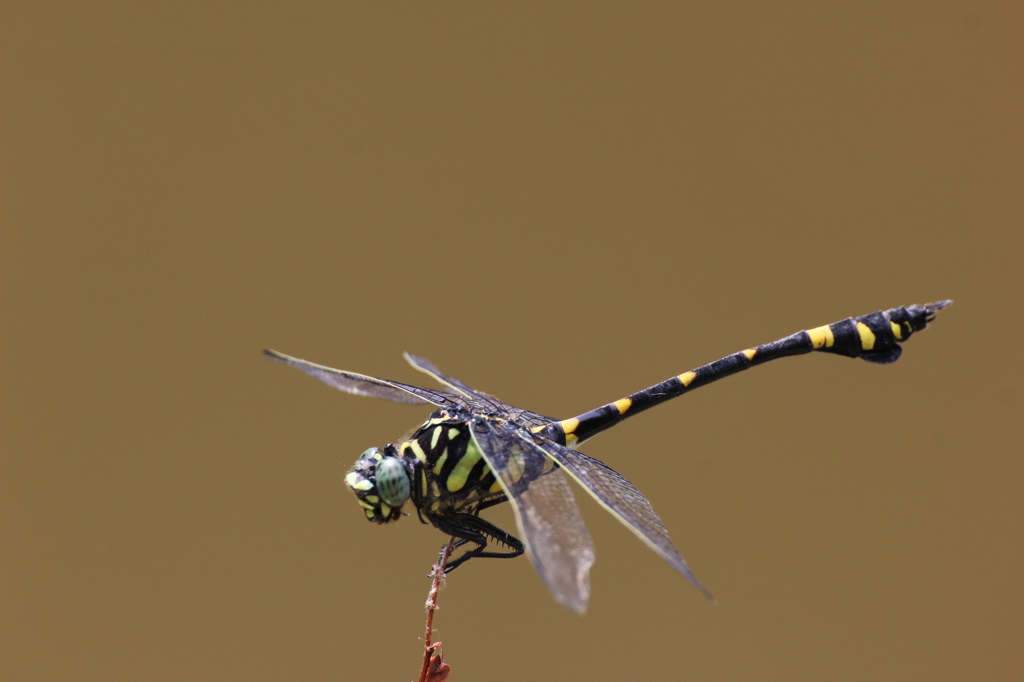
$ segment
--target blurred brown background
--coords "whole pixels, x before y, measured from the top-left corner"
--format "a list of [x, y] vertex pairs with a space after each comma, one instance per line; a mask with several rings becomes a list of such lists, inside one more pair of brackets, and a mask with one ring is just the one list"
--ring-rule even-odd
[[720, 600], [714, 607], [589, 500], [580, 499], [598, 550], [590, 612], [582, 619], [555, 605], [526, 560], [472, 563], [450, 578], [436, 623], [456, 679], [1006, 680], [1024, 677], [1024, 467], [1021, 456], [1023, 22], [1019, 3], [959, 2], [823, 9], [821, 3], [598, 5], [172, 3], [6, 4], [0, 14], [2, 212], [0, 678], [7, 680], [411, 680], [418, 669], [428, 571], [444, 536], [410, 518], [388, 529], [366, 523], [341, 478], [363, 449], [399, 438], [428, 415], [425, 409], [344, 395], [260, 357], [265, 346], [325, 364], [420, 383], [400, 354], [409, 349], [479, 388], [539, 412], [567, 417], [741, 348], [851, 315], [949, 297], [957, 301], [888, 368], [822, 355], [780, 362], [715, 385], [628, 423], [585, 446], [648, 494], [695, 571]]

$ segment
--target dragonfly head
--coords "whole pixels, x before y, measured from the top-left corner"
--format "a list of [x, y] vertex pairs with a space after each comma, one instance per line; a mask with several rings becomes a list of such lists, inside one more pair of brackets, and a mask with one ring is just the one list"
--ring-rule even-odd
[[344, 479], [346, 483], [356, 496], [358, 502], [363, 508], [368, 519], [380, 525], [400, 519], [402, 506], [409, 499], [411, 490], [411, 479], [394, 446], [389, 444], [384, 450], [374, 447], [365, 451]]

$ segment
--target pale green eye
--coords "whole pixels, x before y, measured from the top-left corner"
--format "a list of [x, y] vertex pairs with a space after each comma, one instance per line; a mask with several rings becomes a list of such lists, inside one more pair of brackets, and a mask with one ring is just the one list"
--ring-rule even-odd
[[378, 492], [382, 500], [391, 507], [401, 507], [410, 497], [410, 480], [407, 472], [402, 464], [394, 457], [386, 457], [377, 463], [375, 470], [375, 480]]

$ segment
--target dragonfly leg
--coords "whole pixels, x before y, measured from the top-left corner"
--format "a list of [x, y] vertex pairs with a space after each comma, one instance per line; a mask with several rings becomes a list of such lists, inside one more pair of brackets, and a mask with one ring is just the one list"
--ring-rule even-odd
[[[470, 544], [477, 545], [448, 563], [445, 570], [446, 574], [472, 558], [512, 558], [522, 555], [525, 551], [525, 546], [519, 539], [473, 514], [459, 513], [443, 519], [435, 519], [435, 525], [439, 530], [456, 538], [455, 548]], [[508, 551], [486, 551], [490, 539], [507, 547]]]
[[506, 494], [502, 492], [491, 498], [483, 501], [477, 507], [473, 513], [477, 516], [482, 511], [493, 506], [506, 502], [508, 498]]

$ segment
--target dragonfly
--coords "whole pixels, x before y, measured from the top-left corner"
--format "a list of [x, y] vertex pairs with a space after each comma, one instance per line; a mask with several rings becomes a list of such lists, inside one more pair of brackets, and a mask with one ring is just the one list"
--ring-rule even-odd
[[[632, 416], [722, 378], [780, 358], [816, 352], [831, 353], [879, 364], [895, 363], [903, 351], [900, 344], [932, 322], [937, 312], [952, 302], [947, 300], [923, 305], [903, 306], [800, 331], [769, 343], [742, 350], [571, 418], [557, 419], [515, 407], [443, 373], [428, 360], [405, 353], [406, 361], [444, 387], [440, 391], [320, 365], [267, 349], [264, 354], [345, 392], [399, 402], [433, 406], [433, 414], [405, 440], [365, 450], [344, 478], [368, 520], [381, 525], [399, 520], [409, 503], [422, 523], [433, 525], [465, 550], [447, 564], [446, 573], [475, 558], [512, 558], [526, 554], [556, 601], [580, 615], [586, 610], [590, 594], [589, 573], [595, 558], [593, 541], [583, 521], [569, 483], [570, 478], [653, 551], [710, 599], [714, 599], [683, 559], [648, 499], [626, 478], [601, 461], [578, 451], [578, 445]], [[480, 517], [482, 511], [505, 502], [511, 503], [519, 538]]]

